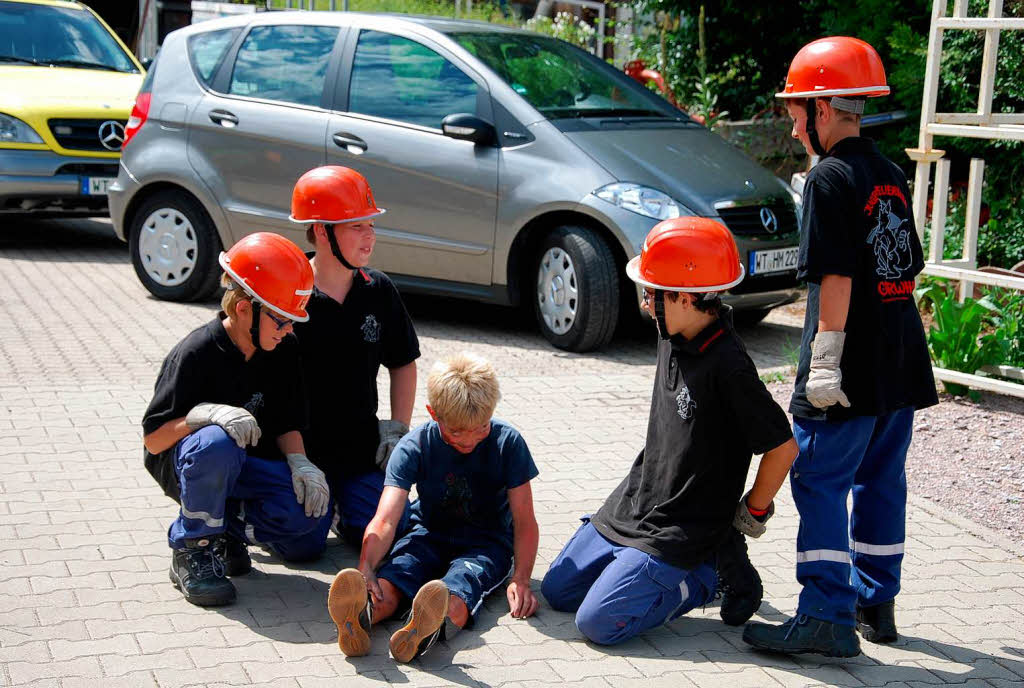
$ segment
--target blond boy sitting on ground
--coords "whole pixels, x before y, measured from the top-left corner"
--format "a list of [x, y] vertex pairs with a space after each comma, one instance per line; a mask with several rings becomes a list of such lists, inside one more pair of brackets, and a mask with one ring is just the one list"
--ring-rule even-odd
[[[406, 663], [429, 648], [438, 638], [448, 638], [472, 623], [485, 597], [512, 575], [506, 593], [513, 618], [529, 617], [539, 605], [529, 586], [540, 534], [534, 513], [530, 481], [539, 474], [526, 443], [514, 427], [492, 416], [500, 396], [496, 371], [488, 361], [471, 354], [461, 354], [434, 366], [429, 376], [427, 410], [433, 420], [409, 432], [391, 454], [379, 506], [363, 537], [359, 568], [341, 570], [330, 588], [328, 607], [338, 627], [340, 649], [349, 657], [369, 653], [371, 625], [392, 617], [412, 600], [409, 622], [391, 636], [390, 649], [395, 660]], [[411, 506], [411, 529], [391, 546], [412, 485], [416, 485], [419, 499]]]

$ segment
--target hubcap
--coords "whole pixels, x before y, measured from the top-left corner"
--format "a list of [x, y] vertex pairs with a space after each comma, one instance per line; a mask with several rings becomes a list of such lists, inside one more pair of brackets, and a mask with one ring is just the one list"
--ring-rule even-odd
[[195, 267], [198, 250], [198, 242], [195, 230], [187, 217], [174, 208], [161, 208], [150, 214], [143, 223], [139, 239], [139, 252], [142, 265], [145, 271], [154, 282], [161, 286], [169, 287], [178, 286], [187, 280]]
[[560, 335], [567, 333], [572, 327], [575, 321], [579, 305], [579, 289], [574, 265], [569, 255], [562, 248], [554, 247], [546, 251], [539, 262], [537, 280], [537, 297], [540, 314], [546, 326], [553, 332]]

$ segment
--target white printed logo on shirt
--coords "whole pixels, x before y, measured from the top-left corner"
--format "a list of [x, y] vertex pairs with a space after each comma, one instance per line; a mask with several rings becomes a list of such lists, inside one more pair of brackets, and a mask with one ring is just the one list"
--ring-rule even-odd
[[867, 237], [867, 243], [873, 244], [873, 250], [876, 260], [876, 274], [884, 279], [899, 279], [912, 263], [910, 229], [906, 227], [908, 220], [900, 217], [892, 211], [892, 200], [878, 200], [877, 223]]
[[254, 393], [250, 399], [243, 407], [243, 408], [256, 418], [258, 416], [264, 405], [264, 398], [261, 392]]
[[678, 415], [685, 421], [689, 420], [693, 417], [697, 404], [693, 399], [687, 386], [684, 384], [676, 397]]
[[373, 314], [367, 315], [361, 329], [364, 337], [364, 341], [370, 343], [375, 343], [379, 341], [380, 325]]

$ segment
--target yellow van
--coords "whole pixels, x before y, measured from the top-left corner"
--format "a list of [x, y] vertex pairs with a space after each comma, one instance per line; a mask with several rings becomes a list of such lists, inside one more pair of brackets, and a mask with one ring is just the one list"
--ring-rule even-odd
[[126, 122], [145, 74], [142, 66], [105, 22], [83, 3], [67, 0], [0, 0], [0, 214], [21, 213], [71, 215], [107, 215], [107, 188], [116, 178]]

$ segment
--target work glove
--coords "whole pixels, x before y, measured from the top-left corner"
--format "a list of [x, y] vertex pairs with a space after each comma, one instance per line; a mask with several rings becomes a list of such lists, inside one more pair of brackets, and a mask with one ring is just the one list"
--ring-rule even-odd
[[219, 425], [241, 448], [257, 445], [262, 434], [256, 420], [246, 409], [223, 404], [203, 403], [197, 405], [190, 410], [185, 419], [187, 426], [192, 432], [208, 425]]
[[774, 502], [770, 503], [767, 513], [761, 516], [755, 516], [750, 510], [747, 501], [748, 493], [740, 500], [735, 513], [733, 523], [733, 527], [743, 534], [752, 538], [758, 538], [766, 532], [766, 523], [774, 513]]
[[308, 460], [305, 455], [300, 453], [290, 453], [285, 456], [291, 472], [293, 488], [298, 503], [304, 505], [306, 517], [321, 518], [327, 513], [330, 494], [325, 474]]
[[378, 468], [382, 471], [386, 471], [387, 465], [391, 454], [400, 439], [409, 432], [409, 426], [402, 422], [397, 420], [378, 420], [380, 441], [375, 456], [375, 462]]
[[806, 393], [809, 403], [820, 409], [825, 409], [837, 403], [845, 407], [850, 407], [850, 402], [841, 387], [842, 377], [840, 365], [845, 339], [845, 332], [831, 331], [819, 331], [811, 345], [811, 359], [809, 375], [806, 385]]

